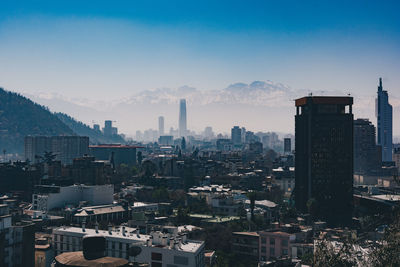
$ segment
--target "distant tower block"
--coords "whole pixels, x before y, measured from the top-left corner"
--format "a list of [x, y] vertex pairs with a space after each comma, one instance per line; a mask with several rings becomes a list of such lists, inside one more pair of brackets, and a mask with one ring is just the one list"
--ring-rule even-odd
[[382, 82], [382, 78], [380, 78], [379, 83], [376, 101], [376, 105], [377, 127], [378, 128], [377, 135], [377, 144], [381, 146], [382, 152], [382, 161], [387, 162], [392, 161], [392, 147], [393, 149], [392, 136], [393, 110], [391, 105], [389, 104], [388, 97], [388, 92], [383, 90]]
[[186, 105], [186, 101], [185, 99], [181, 99], [180, 102], [179, 119], [179, 136], [181, 137], [185, 137], [187, 134], [187, 122]]
[[158, 126], [159, 136], [163, 136], [164, 134], [164, 118], [163, 116], [159, 116], [158, 119]]

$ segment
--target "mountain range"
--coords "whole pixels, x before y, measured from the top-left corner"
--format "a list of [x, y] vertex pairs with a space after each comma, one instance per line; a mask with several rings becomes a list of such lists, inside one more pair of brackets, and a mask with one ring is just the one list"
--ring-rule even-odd
[[[88, 124], [95, 123], [101, 124], [107, 119], [115, 121], [120, 131], [133, 138], [136, 130], [157, 129], [157, 116], [165, 116], [165, 128], [168, 133], [169, 127], [178, 128], [179, 99], [183, 98], [187, 99], [187, 106], [188, 128], [200, 132], [207, 126], [212, 126], [216, 132], [224, 132], [228, 133], [233, 125], [239, 125], [254, 131], [277, 131], [289, 133], [294, 133], [294, 99], [305, 96], [312, 92], [315, 95], [348, 95], [349, 91], [339, 90], [331, 91], [300, 89], [294, 89], [286, 85], [267, 80], [247, 83], [240, 82], [231, 84], [222, 89], [210, 90], [205, 90], [187, 86], [175, 88], [159, 88], [151, 90], [144, 90], [125, 96], [105, 101], [93, 98], [80, 98], [70, 97], [57, 93], [53, 94], [45, 93], [33, 95], [25, 94], [37, 102], [47, 106], [53, 111], [68, 113], [72, 116]], [[352, 95], [355, 99], [353, 109], [356, 118], [368, 118], [375, 123], [374, 104], [376, 92], [371, 85], [371, 89], [366, 90], [364, 95]], [[394, 89], [389, 88], [390, 102], [394, 108], [394, 122], [400, 112], [400, 98]], [[399, 125], [394, 125], [395, 134], [400, 132]]]

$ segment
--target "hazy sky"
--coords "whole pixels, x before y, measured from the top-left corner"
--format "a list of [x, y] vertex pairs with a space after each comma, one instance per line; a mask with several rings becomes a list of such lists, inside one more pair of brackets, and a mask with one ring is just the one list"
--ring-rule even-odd
[[121, 99], [144, 90], [168, 87], [175, 88], [186, 85], [202, 90], [222, 89], [233, 83], [240, 82], [249, 83], [256, 80], [270, 80], [287, 85], [294, 89], [321, 90], [336, 90], [375, 97], [378, 76], [384, 77], [384, 86], [392, 95], [400, 97], [400, 1], [215, 1], [46, 1], [2, 1], [0, 3], [0, 86], [9, 90], [35, 94], [39, 92], [58, 93], [70, 98], [90, 98], [98, 100]]

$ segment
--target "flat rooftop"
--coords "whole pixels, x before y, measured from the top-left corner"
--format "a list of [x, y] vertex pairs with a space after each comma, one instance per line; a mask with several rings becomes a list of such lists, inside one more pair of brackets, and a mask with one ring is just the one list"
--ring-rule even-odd
[[348, 105], [352, 105], [353, 103], [353, 97], [347, 96], [308, 96], [306, 97], [300, 98], [295, 100], [295, 105], [298, 106], [303, 106], [307, 104], [335, 104]]
[[[147, 240], [150, 239], [150, 236], [159, 235], [164, 235], [160, 232], [154, 232], [150, 235], [136, 234], [136, 228], [125, 227], [126, 232], [124, 236], [122, 231], [122, 227], [112, 230], [110, 235], [109, 231], [104, 230], [100, 230], [90, 229], [86, 228], [84, 233], [81, 227], [59, 227], [52, 230], [54, 234], [72, 235], [73, 236], [82, 237], [86, 235], [97, 236], [102, 236], [109, 240], [110, 239], [116, 239], [125, 243], [137, 243], [143, 246], [147, 246]], [[187, 252], [196, 252], [201, 248], [204, 243], [203, 241], [191, 240], [187, 240], [186, 242], [182, 242], [178, 248], [174, 248], [172, 249]], [[170, 249], [168, 245], [166, 246], [156, 243], [154, 239], [153, 242], [152, 247], [164, 248], [165, 249]]]

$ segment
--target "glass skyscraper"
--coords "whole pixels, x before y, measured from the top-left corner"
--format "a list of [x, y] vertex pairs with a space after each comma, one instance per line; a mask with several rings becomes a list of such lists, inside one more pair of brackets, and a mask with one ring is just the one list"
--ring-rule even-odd
[[187, 122], [186, 105], [186, 101], [185, 99], [181, 99], [180, 101], [179, 118], [179, 136], [181, 137], [185, 137], [187, 134]]
[[377, 129], [378, 127], [377, 135], [377, 144], [381, 146], [382, 150], [382, 161], [387, 162], [392, 161], [392, 116], [393, 112], [392, 107], [389, 103], [388, 99], [388, 95], [387, 91], [384, 91], [382, 85], [382, 78], [380, 78], [379, 83], [376, 101], [376, 107], [375, 107], [377, 119]]

